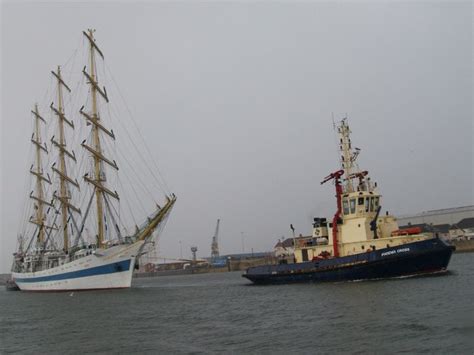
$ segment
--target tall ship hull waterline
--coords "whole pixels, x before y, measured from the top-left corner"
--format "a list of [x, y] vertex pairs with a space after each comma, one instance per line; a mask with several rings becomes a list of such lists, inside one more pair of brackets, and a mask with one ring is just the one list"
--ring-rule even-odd
[[[83, 32], [88, 48], [86, 53], [87, 65], [79, 73], [88, 86], [86, 104], [72, 114], [81, 117], [83, 127], [87, 132], [80, 146], [86, 158], [81, 159], [69, 145], [77, 141], [77, 133], [73, 132], [81, 124], [75, 124], [66, 111], [66, 103], [75, 101], [65, 99], [64, 94], [72, 92], [61, 73], [61, 66], [51, 73], [55, 80], [55, 95], [50, 106], [50, 115], [55, 119], [50, 121], [41, 114], [37, 104], [32, 112], [34, 121], [32, 139], [34, 160], [30, 170], [32, 177], [32, 190], [29, 195], [24, 221], [18, 237], [18, 248], [14, 255], [11, 277], [21, 291], [65, 291], [128, 288], [131, 284], [134, 270], [138, 267], [139, 257], [155, 247], [154, 240], [163, 227], [176, 201], [175, 195], [161, 189], [165, 196], [165, 202], [161, 207], [155, 200], [149, 183], [144, 183], [142, 179], [147, 174], [155, 178], [154, 184], [161, 188], [167, 185], [156, 176], [162, 176], [150, 166], [151, 157], [143, 158], [143, 154], [132, 140], [132, 146], [147, 169], [147, 173], [135, 171], [135, 166], [122, 154], [122, 159], [133, 173], [140, 174], [137, 178], [127, 178], [135, 196], [146, 215], [138, 220], [144, 220], [140, 227], [135, 222], [130, 233], [125, 224], [135, 219], [133, 211], [137, 209], [135, 205], [124, 203], [122, 198], [109, 182], [114, 181], [123, 188], [124, 183], [118, 177], [118, 163], [110, 157], [109, 153], [123, 154], [115, 144], [115, 132], [107, 128], [105, 119], [108, 114], [111, 121], [113, 111], [108, 107], [109, 97], [105, 88], [99, 86], [96, 57], [105, 58], [95, 41], [93, 29]], [[154, 205], [152, 212], [148, 214], [142, 204], [144, 199], [136, 191], [139, 185]], [[49, 141], [43, 139], [44, 131], [52, 125], [51, 121], [55, 123], [53, 135]], [[130, 210], [130, 218], [124, 218], [121, 210]], [[49, 158], [50, 149], [57, 152], [55, 159]], [[75, 171], [82, 175], [82, 179], [77, 179], [71, 174]], [[125, 129], [126, 135], [130, 135], [130, 129]], [[52, 162], [49, 170], [45, 165]], [[133, 148], [126, 148], [129, 153]]]
[[279, 265], [265, 265], [248, 268], [242, 276], [257, 284], [277, 284], [303, 282], [346, 281], [389, 278], [438, 273], [446, 271], [452, 254], [456, 248], [434, 234], [423, 234], [419, 228], [398, 229], [397, 219], [387, 213], [380, 217], [381, 205], [381, 196], [378, 192], [377, 183], [371, 182], [367, 171], [361, 171], [356, 163], [357, 158], [360, 152], [359, 148], [352, 149], [349, 126], [344, 118], [338, 127], [339, 139], [339, 147], [341, 154], [341, 169], [326, 177], [320, 184], [332, 181], [336, 191], [337, 209], [331, 223], [324, 218], [314, 218], [312, 236], [306, 237], [294, 238], [294, 252], [280, 261]]
[[121, 245], [112, 247], [105, 250], [100, 256], [97, 252], [59, 266], [37, 272], [23, 273], [12, 273], [12, 277], [19, 288], [24, 291], [56, 291], [79, 290], [127, 288], [131, 286], [132, 277], [136, 260], [144, 243], [140, 242], [129, 245]]

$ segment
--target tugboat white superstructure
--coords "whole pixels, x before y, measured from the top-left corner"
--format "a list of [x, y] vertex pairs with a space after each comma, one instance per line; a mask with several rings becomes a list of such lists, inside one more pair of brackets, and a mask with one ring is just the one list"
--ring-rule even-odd
[[350, 255], [404, 244], [409, 242], [425, 240], [433, 236], [421, 234], [419, 229], [399, 231], [398, 224], [395, 217], [387, 212], [381, 216], [381, 197], [376, 184], [371, 182], [368, 171], [361, 171], [356, 162], [360, 152], [359, 148], [352, 148], [352, 143], [350, 137], [350, 130], [345, 118], [337, 128], [339, 136], [339, 148], [341, 155], [341, 169], [331, 174], [324, 179], [321, 184], [333, 181], [336, 191], [337, 210], [331, 222], [327, 223], [325, 218], [315, 218], [313, 225], [313, 236], [306, 239], [300, 239], [296, 245], [295, 256], [297, 261], [307, 261], [322, 255], [337, 257]]
[[[67, 129], [74, 130], [74, 122], [65, 115], [64, 90], [71, 92], [62, 75], [60, 66], [52, 74], [56, 82], [56, 97], [50, 108], [57, 121], [57, 129], [50, 141], [57, 153], [57, 158], [51, 167], [51, 173], [57, 180], [52, 181], [51, 176], [44, 167], [49, 148], [41, 133], [47, 121], [40, 113], [37, 104], [32, 112], [35, 124], [31, 140], [35, 149], [35, 159], [30, 171], [35, 181], [34, 189], [30, 194], [34, 214], [28, 221], [32, 227], [29, 234], [20, 235], [19, 249], [15, 252], [11, 278], [22, 291], [54, 291], [126, 288], [131, 286], [133, 272], [146, 245], [152, 240], [154, 231], [162, 227], [176, 200], [175, 194], [167, 194], [165, 204], [156, 208], [134, 232], [123, 236], [118, 205], [121, 197], [107, 184], [107, 169], [119, 170], [116, 161], [106, 155], [104, 146], [111, 146], [105, 139], [115, 141], [115, 133], [104, 125], [99, 112], [100, 100], [105, 106], [109, 101], [107, 91], [99, 86], [97, 74], [96, 56], [104, 57], [96, 42], [93, 29], [83, 33], [88, 45], [88, 65], [81, 71], [89, 87], [88, 108], [82, 107], [78, 113], [90, 128], [88, 136], [81, 144], [83, 151], [89, 155], [89, 162], [81, 161], [87, 167], [82, 180], [88, 188], [89, 195], [84, 192], [78, 180], [70, 175], [70, 166], [78, 161], [75, 153], [66, 143]], [[48, 200], [45, 188], [47, 184], [53, 192]], [[85, 210], [78, 207], [81, 202]]]
[[436, 272], [446, 270], [454, 247], [434, 235], [422, 233], [418, 228], [400, 230], [395, 217], [387, 213], [381, 217], [381, 196], [378, 191], [376, 183], [372, 183], [367, 172], [360, 170], [356, 162], [360, 149], [352, 149], [349, 127], [345, 118], [338, 127], [339, 147], [341, 154], [341, 169], [326, 177], [321, 184], [333, 181], [336, 191], [337, 210], [330, 224], [325, 218], [314, 218], [312, 236], [294, 239], [294, 263], [283, 263], [279, 265], [260, 266], [249, 268], [243, 276], [256, 283], [284, 283], [289, 282], [353, 280], [392, 277]]

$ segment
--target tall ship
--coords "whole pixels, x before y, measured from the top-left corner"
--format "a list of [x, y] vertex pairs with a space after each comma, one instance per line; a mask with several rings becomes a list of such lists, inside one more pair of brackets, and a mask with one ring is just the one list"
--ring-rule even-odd
[[[33, 132], [31, 137], [33, 161], [30, 170], [32, 190], [29, 194], [18, 238], [18, 248], [14, 255], [11, 277], [21, 291], [55, 291], [127, 288], [131, 286], [132, 276], [141, 256], [154, 245], [154, 240], [163, 227], [176, 201], [175, 195], [169, 192], [163, 193], [165, 201], [160, 204], [154, 202], [152, 208], [141, 216], [136, 224], [127, 230], [125, 223], [135, 219], [137, 208], [128, 204], [128, 219], [122, 197], [112, 185], [114, 181], [120, 186], [128, 185], [132, 189], [138, 188], [142, 177], [139, 173], [126, 184], [120, 179], [118, 162], [108, 154], [112, 152], [121, 152], [113, 129], [108, 129], [105, 117], [110, 116], [109, 96], [104, 86], [100, 86], [98, 74], [99, 61], [103, 61], [104, 56], [94, 37], [94, 30], [90, 29], [82, 33], [85, 45], [83, 53], [86, 64], [81, 71], [77, 71], [78, 82], [77, 91], [83, 83], [85, 104], [72, 115], [77, 117], [76, 123], [66, 114], [66, 103], [75, 101], [64, 97], [73, 91], [67, 83], [59, 66], [52, 73], [53, 101], [48, 108], [50, 120], [40, 112], [37, 104], [31, 112], [33, 120]], [[149, 161], [145, 161], [152, 175], [156, 175]], [[132, 142], [133, 146], [124, 150], [131, 151], [137, 142]], [[76, 132], [80, 125], [84, 132]], [[50, 137], [43, 133], [49, 129]]]
[[337, 126], [340, 154], [340, 169], [327, 176], [320, 184], [331, 183], [335, 186], [336, 200], [336, 211], [331, 221], [324, 218], [314, 218], [312, 235], [307, 237], [294, 238], [294, 252], [291, 257], [283, 260], [277, 265], [265, 265], [248, 268], [242, 276], [258, 284], [272, 284], [298, 282], [340, 281], [388, 278], [432, 273], [445, 271], [455, 248], [435, 234], [423, 234], [419, 228], [399, 229], [397, 219], [387, 212], [382, 215], [381, 195], [376, 183], [372, 183], [367, 170], [360, 170], [357, 161], [361, 149], [352, 147], [350, 136], [351, 132], [347, 120], [343, 119]]

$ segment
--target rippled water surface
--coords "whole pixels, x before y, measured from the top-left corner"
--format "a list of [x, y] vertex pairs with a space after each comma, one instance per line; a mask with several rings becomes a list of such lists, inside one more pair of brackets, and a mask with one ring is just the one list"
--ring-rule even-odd
[[389, 353], [474, 354], [474, 254], [454, 254], [450, 266], [451, 273], [442, 276], [359, 282], [270, 286], [252, 286], [237, 273], [227, 273], [161, 277], [135, 280], [133, 289], [114, 291], [59, 293], [44, 294], [0, 291], [0, 353], [60, 354], [75, 353], [237, 353], [339, 353], [382, 354]]

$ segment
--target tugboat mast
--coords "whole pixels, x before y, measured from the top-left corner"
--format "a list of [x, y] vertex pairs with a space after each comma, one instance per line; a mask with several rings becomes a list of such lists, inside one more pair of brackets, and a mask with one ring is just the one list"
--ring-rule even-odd
[[354, 163], [358, 155], [358, 149], [354, 154], [352, 151], [350, 136], [351, 132], [346, 122], [347, 118], [344, 118], [341, 122], [341, 124], [338, 129], [340, 140], [341, 162], [342, 168], [344, 170], [345, 180], [345, 192], [348, 193], [354, 191], [352, 180], [352, 176], [354, 167]]

